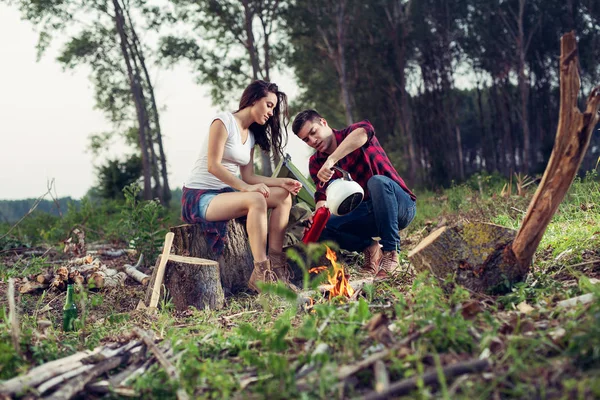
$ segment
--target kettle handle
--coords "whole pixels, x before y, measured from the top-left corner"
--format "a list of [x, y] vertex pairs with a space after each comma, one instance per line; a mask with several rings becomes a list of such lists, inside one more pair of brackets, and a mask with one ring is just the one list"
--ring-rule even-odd
[[349, 172], [346, 171], [342, 169], [341, 168], [334, 165], [333, 168], [334, 169], [338, 171], [343, 174], [343, 179], [345, 179], [351, 181], [352, 179]]
[[[338, 171], [342, 174], [342, 179], [349, 181], [353, 181], [352, 180], [350, 173], [334, 165], [332, 168], [332, 170], [334, 169]], [[318, 185], [321, 189], [322, 188], [324, 187], [326, 183], [322, 182], [319, 182]]]

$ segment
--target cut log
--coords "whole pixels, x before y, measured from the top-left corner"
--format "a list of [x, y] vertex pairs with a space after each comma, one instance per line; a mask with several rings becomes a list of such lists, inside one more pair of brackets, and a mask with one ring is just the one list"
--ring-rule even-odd
[[34, 292], [40, 290], [47, 289], [49, 286], [49, 284], [33, 282], [32, 281], [28, 281], [19, 287], [19, 293], [24, 294], [26, 294]]
[[[560, 80], [560, 110], [559, 121], [554, 148], [540, 184], [530, 204], [521, 226], [513, 241], [506, 242], [507, 236], [500, 234], [492, 234], [488, 237], [475, 235], [466, 235], [459, 233], [466, 228], [453, 229], [441, 228], [422, 241], [408, 256], [417, 270], [429, 269], [441, 279], [447, 278], [448, 274], [455, 274], [457, 281], [469, 289], [481, 292], [505, 292], [515, 283], [524, 280], [530, 269], [533, 256], [549, 223], [570, 186], [575, 176], [588, 147], [593, 130], [599, 120], [600, 98], [600, 87], [594, 88], [589, 95], [585, 112], [581, 114], [577, 105], [577, 97], [580, 85], [576, 41], [574, 32], [569, 32], [561, 37]], [[473, 226], [476, 232], [482, 225], [478, 224]], [[482, 247], [485, 240], [490, 241]], [[487, 251], [481, 253], [482, 248]]]
[[471, 222], [459, 226], [451, 227], [442, 227], [436, 230], [423, 240], [407, 255], [418, 272], [429, 270], [436, 276], [443, 280], [454, 277], [454, 281], [474, 291], [485, 291], [498, 284], [504, 282], [504, 278], [498, 275], [504, 274], [513, 281], [522, 279], [521, 269], [515, 264], [505, 266], [501, 265], [489, 265], [497, 260], [492, 259], [497, 253], [498, 249], [504, 248], [514, 240], [516, 231], [511, 229], [492, 224]]
[[217, 261], [219, 265], [220, 278], [223, 289], [226, 295], [234, 294], [247, 289], [247, 284], [254, 266], [253, 260], [245, 227], [245, 219], [236, 219], [228, 222], [228, 241], [223, 253], [219, 256], [214, 252], [206, 239], [205, 233], [200, 229], [199, 225], [193, 225], [187, 224], [174, 227], [170, 229], [175, 235], [173, 245], [175, 249], [174, 253], [178, 255], [194, 257]]
[[[167, 291], [169, 297], [178, 311], [182, 311], [191, 306], [201, 309], [208, 307], [211, 309], [219, 309], [223, 307], [224, 303], [224, 294], [221, 283], [219, 271], [219, 264], [215, 261], [201, 258], [170, 255], [167, 262], [164, 275], [164, 287]], [[151, 296], [156, 276], [153, 273], [146, 295], [146, 304]], [[161, 286], [161, 298], [164, 298], [164, 290]]]
[[104, 269], [95, 272], [91, 274], [88, 280], [89, 283], [94, 285], [96, 289], [97, 288], [114, 287], [124, 286], [125, 279], [126, 279], [128, 275], [123, 272], [119, 272], [114, 269]]
[[133, 279], [135, 280], [144, 286], [146, 286], [150, 280], [150, 277], [133, 266], [129, 265], [125, 265], [125, 273]]
[[37, 282], [41, 284], [49, 284], [52, 282], [54, 275], [54, 274], [50, 272], [45, 272], [47, 273], [39, 274], [36, 278]]

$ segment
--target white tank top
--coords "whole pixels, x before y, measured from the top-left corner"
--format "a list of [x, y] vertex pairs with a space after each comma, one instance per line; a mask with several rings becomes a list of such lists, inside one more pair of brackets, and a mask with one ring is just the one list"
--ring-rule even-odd
[[[240, 176], [239, 167], [246, 165], [251, 162], [250, 155], [255, 142], [253, 134], [249, 131], [248, 137], [245, 143], [242, 143], [241, 133], [238, 125], [232, 113], [228, 112], [223, 112], [216, 115], [211, 122], [211, 124], [217, 119], [223, 122], [228, 134], [221, 164], [230, 172], [236, 176]], [[200, 154], [184, 186], [193, 189], [212, 189], [217, 190], [228, 186], [214, 175], [208, 172], [208, 143], [209, 135], [207, 134], [204, 138], [201, 148]]]

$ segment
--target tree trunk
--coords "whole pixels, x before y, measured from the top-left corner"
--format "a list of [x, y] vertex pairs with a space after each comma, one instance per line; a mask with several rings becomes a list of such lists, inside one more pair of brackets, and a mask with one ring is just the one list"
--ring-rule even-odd
[[503, 270], [496, 268], [488, 268], [488, 264], [494, 259], [498, 250], [511, 244], [517, 231], [492, 224], [482, 223], [466, 223], [466, 224], [454, 227], [443, 227], [433, 232], [419, 243], [408, 255], [413, 265], [417, 271], [429, 270], [436, 276], [442, 280], [454, 275], [454, 281], [474, 291], [485, 292], [495, 288], [500, 283], [504, 282], [502, 275], [504, 275], [520, 280], [520, 270], [516, 266]]
[[564, 34], [561, 40], [560, 79], [560, 106], [559, 123], [553, 151], [541, 182], [531, 202], [520, 229], [512, 241], [510, 230], [489, 224], [471, 223], [455, 228], [442, 228], [435, 231], [421, 242], [408, 256], [417, 270], [430, 269], [441, 279], [446, 279], [449, 274], [454, 274], [456, 281], [475, 291], [506, 291], [515, 283], [523, 280], [529, 272], [533, 256], [550, 221], [569, 188], [576, 174], [587, 149], [594, 128], [600, 118], [600, 86], [595, 88], [589, 96], [585, 113], [581, 113], [577, 106], [577, 96], [580, 84], [578, 72], [578, 63], [575, 33]]
[[205, 233], [201, 230], [199, 225], [183, 225], [172, 227], [171, 231], [175, 234], [173, 245], [176, 255], [202, 258], [218, 261], [219, 267], [221, 284], [226, 295], [233, 294], [247, 289], [247, 284], [254, 267], [253, 258], [251, 252], [245, 227], [245, 220], [240, 219], [228, 222], [228, 241], [222, 254], [218, 256], [211, 248], [206, 239]]
[[560, 102], [559, 121], [554, 148], [540, 184], [530, 204], [526, 215], [512, 247], [518, 261], [524, 268], [528, 267], [535, 252], [549, 223], [569, 188], [586, 153], [593, 130], [600, 117], [598, 113], [600, 106], [600, 87], [593, 88], [588, 98], [586, 111], [582, 114], [579, 109], [577, 103], [577, 99], [580, 83], [578, 68], [577, 47], [574, 31], [563, 35], [561, 42], [560, 73]]
[[131, 63], [131, 56], [129, 53], [129, 46], [126, 32], [125, 31], [125, 20], [119, 0], [113, 0], [113, 5], [115, 13], [115, 25], [120, 38], [120, 46], [124, 61], [127, 69], [129, 82], [133, 100], [135, 104], [139, 132], [138, 137], [142, 159], [143, 173], [144, 179], [143, 196], [146, 201], [152, 199], [151, 175], [150, 160], [148, 153], [148, 148], [146, 126], [147, 115], [146, 115], [145, 106], [142, 101], [142, 89], [139, 81], [135, 78], [133, 69]]
[[145, 58], [141, 47], [141, 43], [134, 28], [132, 20], [128, 9], [127, 11], [128, 18], [133, 40], [133, 49], [138, 59], [143, 72], [150, 96], [152, 112], [153, 112], [156, 137], [156, 141], [159, 149], [160, 165], [160, 172], [162, 179], [162, 183], [161, 187], [162, 191], [160, 198], [163, 206], [168, 207], [171, 197], [170, 187], [168, 181], [168, 177], [166, 161], [166, 157], [162, 140], [162, 134], [158, 109], [153, 86], [145, 61]]
[[524, 16], [526, 0], [519, 0], [518, 29], [517, 49], [518, 55], [518, 83], [521, 100], [521, 121], [523, 133], [522, 173], [528, 173], [530, 165], [530, 157], [531, 153], [530, 146], [530, 136], [528, 110], [529, 84], [525, 71], [526, 63], [526, 55], [528, 43], [525, 43], [524, 24]]
[[[189, 306], [193, 306], [200, 310], [208, 307], [213, 310], [222, 308], [224, 304], [224, 294], [219, 274], [219, 265], [216, 261], [193, 257], [188, 257], [173, 255], [169, 255], [165, 270], [164, 281], [163, 283], [167, 293], [177, 311], [185, 311]], [[151, 297], [152, 289], [154, 285], [155, 275], [153, 274], [146, 294], [146, 298]]]

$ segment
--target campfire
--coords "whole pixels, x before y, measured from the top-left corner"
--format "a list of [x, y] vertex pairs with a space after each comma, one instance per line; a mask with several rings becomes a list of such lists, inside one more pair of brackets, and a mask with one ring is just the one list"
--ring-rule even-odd
[[331, 262], [331, 269], [326, 266], [315, 267], [310, 269], [308, 273], [315, 273], [317, 274], [327, 269], [327, 278], [332, 287], [329, 291], [329, 299], [339, 296], [350, 297], [354, 294], [354, 290], [349, 283], [348, 276], [345, 272], [343, 265], [337, 262], [337, 257], [335, 252], [326, 246], [327, 248], [326, 258]]

